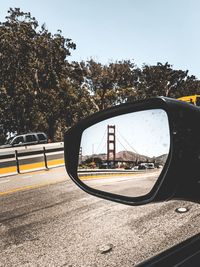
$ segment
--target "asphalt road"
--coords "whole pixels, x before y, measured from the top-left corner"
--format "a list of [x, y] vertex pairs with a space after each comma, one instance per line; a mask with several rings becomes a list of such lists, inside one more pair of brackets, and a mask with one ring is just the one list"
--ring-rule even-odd
[[44, 170], [32, 172], [28, 172], [23, 174], [17, 175], [8, 176], [3, 178], [0, 178], [0, 196], [5, 195], [19, 191], [37, 188], [43, 186], [56, 183], [58, 182], [69, 180], [69, 178], [63, 166], [60, 168], [55, 168], [47, 170]]
[[[174, 201], [137, 207], [127, 206], [99, 199], [84, 193], [68, 179], [63, 168], [57, 168], [47, 172], [42, 176], [42, 172], [31, 173], [32, 177], [26, 178], [32, 180], [32, 187], [16, 182], [15, 186], [18, 186], [18, 191], [14, 191], [14, 187], [9, 188], [10, 182], [1, 183], [0, 187], [4, 186], [3, 192], [9, 192], [0, 196], [0, 266], [62, 266], [75, 267], [132, 266], [185, 239], [199, 232], [200, 218], [199, 204], [180, 201]], [[187, 207], [189, 211], [183, 214], [174, 212], [177, 207]], [[6, 177], [5, 179], [15, 179], [17, 177]], [[48, 179], [44, 181], [47, 174]], [[52, 185], [44, 185], [50, 183]]]
[[84, 177], [81, 178], [84, 183], [91, 187], [99, 190], [126, 196], [135, 197], [141, 196], [146, 194], [149, 193], [155, 183], [156, 182], [160, 172], [160, 171], [156, 169], [154, 170], [147, 170], [140, 172], [128, 172], [118, 174], [118, 173], [100, 175], [96, 174], [89, 176], [88, 175], [86, 179], [84, 179]]

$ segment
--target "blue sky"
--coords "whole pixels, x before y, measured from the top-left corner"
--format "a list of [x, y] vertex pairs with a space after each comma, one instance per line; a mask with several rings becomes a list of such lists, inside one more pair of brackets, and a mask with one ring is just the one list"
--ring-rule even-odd
[[87, 155], [107, 153], [107, 125], [115, 125], [116, 129], [116, 152], [123, 151], [130, 151], [151, 157], [155, 156], [159, 156], [164, 154], [168, 154], [170, 146], [170, 139], [168, 118], [166, 112], [159, 109], [154, 109], [156, 110], [141, 111], [118, 116], [100, 122], [86, 129], [83, 133], [81, 141], [82, 152], [84, 156]]
[[0, 21], [3, 21], [7, 13], [8, 7], [19, 7], [24, 11], [29, 11], [39, 21], [40, 25], [45, 22], [49, 30], [54, 34], [57, 29], [61, 29], [65, 37], [70, 38], [77, 44], [77, 49], [73, 51], [70, 60], [86, 60], [92, 57], [97, 60], [105, 64], [111, 61], [126, 59], [133, 59], [140, 68], [143, 63], [152, 64], [159, 62], [165, 63], [167, 60], [176, 69], [189, 70], [189, 74], [200, 78], [200, 59], [199, 55], [200, 41], [200, 0], [93, 0], [58, 0], [54, 1], [40, 0], [5, 0], [7, 1], [0, 0]]

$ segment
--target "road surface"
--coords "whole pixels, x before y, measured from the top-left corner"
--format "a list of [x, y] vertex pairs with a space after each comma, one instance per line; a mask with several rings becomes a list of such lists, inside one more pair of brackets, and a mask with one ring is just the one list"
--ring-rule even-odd
[[[64, 168], [58, 168], [47, 172], [42, 177], [41, 172], [31, 173], [32, 177], [26, 178], [32, 180], [33, 187], [27, 188], [17, 180], [14, 187], [18, 186], [18, 191], [10, 192], [15, 188], [5, 188], [10, 182], [0, 184], [5, 194], [0, 196], [0, 267], [11, 266], [44, 266], [95, 267], [132, 266], [185, 239], [199, 232], [200, 218], [200, 206], [191, 202], [175, 201], [136, 207], [127, 206], [93, 197], [82, 191], [67, 178]], [[183, 214], [174, 212], [179, 207], [186, 207], [190, 210]], [[3, 179], [16, 179], [16, 177], [7, 177]], [[43, 182], [50, 185], [39, 186]], [[18, 176], [24, 179], [23, 175]]]
[[91, 175], [85, 176], [80, 176], [80, 179], [86, 184], [91, 187], [99, 190], [108, 192], [116, 194], [128, 196], [132, 197], [136, 197], [144, 195], [150, 192], [158, 178], [160, 173], [160, 170], [154, 169], [156, 170], [147, 170], [139, 172], [128, 172], [120, 173], [118, 174], [117, 172], [111, 173], [100, 174], [96, 173], [96, 174], [91, 173]]

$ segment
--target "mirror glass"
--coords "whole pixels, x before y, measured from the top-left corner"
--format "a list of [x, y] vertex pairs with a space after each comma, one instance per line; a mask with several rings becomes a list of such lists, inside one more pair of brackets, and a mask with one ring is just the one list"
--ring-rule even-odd
[[166, 162], [170, 147], [170, 133], [167, 113], [161, 109], [153, 109], [151, 110], [139, 111], [118, 116], [102, 121], [86, 129], [82, 135], [79, 157], [78, 177], [88, 186], [99, 190], [126, 196], [135, 197], [141, 196], [147, 194], [151, 190], [158, 178]]

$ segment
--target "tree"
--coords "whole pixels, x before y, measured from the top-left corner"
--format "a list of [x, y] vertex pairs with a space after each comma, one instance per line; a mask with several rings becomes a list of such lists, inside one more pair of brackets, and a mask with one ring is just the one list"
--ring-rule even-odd
[[18, 133], [37, 130], [43, 121], [43, 128], [47, 128], [50, 139], [54, 137], [55, 122], [58, 118], [60, 114], [59, 108], [63, 87], [60, 93], [60, 84], [63, 79], [67, 79], [67, 64], [66, 57], [70, 55], [70, 50], [75, 49], [76, 45], [69, 39], [64, 38], [59, 31], [53, 35], [42, 25], [41, 29], [38, 29], [39, 26], [37, 21], [30, 13], [22, 12], [19, 8], [11, 9], [8, 11], [8, 15], [6, 21], [0, 24], [0, 73], [1, 77], [0, 86], [0, 98], [4, 97], [10, 112], [7, 114], [4, 107], [3, 112], [3, 117], [1, 117], [0, 124], [3, 124], [6, 131], [15, 131]]
[[174, 70], [169, 63], [159, 63], [153, 66], [143, 65], [142, 69], [137, 68], [134, 62], [130, 60], [125, 60], [113, 62], [106, 64], [99, 63], [92, 59], [85, 62], [73, 62], [69, 63], [67, 60], [76, 46], [69, 38], [65, 38], [59, 29], [56, 34], [50, 33], [44, 24], [40, 27], [36, 19], [28, 12], [23, 12], [19, 8], [9, 9], [5, 22], [0, 23], [0, 135], [0, 139], [4, 141], [6, 133], [13, 132], [21, 133], [32, 131], [45, 131], [51, 140], [60, 140], [64, 131], [76, 122], [94, 112], [100, 110], [125, 102], [160, 95], [172, 97], [176, 98], [185, 95], [199, 93], [200, 89], [200, 81], [194, 76], [189, 76], [188, 71]]
[[199, 85], [199, 81], [193, 76], [188, 76], [188, 71], [176, 70], [172, 69], [172, 64], [171, 66], [168, 62], [164, 64], [158, 62], [155, 66], [144, 65], [139, 73], [139, 81], [137, 85], [137, 98], [140, 99], [156, 96], [164, 96], [177, 98], [181, 96], [189, 94], [193, 94], [200, 90]]
[[135, 94], [135, 86], [137, 83], [137, 69], [134, 63], [130, 61], [120, 61], [106, 65], [104, 65], [92, 59], [86, 62], [82, 62], [81, 66], [83, 70], [84, 78], [84, 83], [94, 103], [98, 110], [101, 110], [114, 105], [125, 102], [129, 96]]
[[126, 102], [130, 97], [134, 98], [137, 94], [138, 76], [140, 70], [139, 69], [135, 64], [133, 61], [127, 60], [122, 60], [124, 61], [119, 61], [112, 63], [109, 64], [109, 68], [111, 73], [112, 73], [112, 79], [114, 88], [116, 92], [117, 100], [116, 98], [115, 104], [120, 104]]

